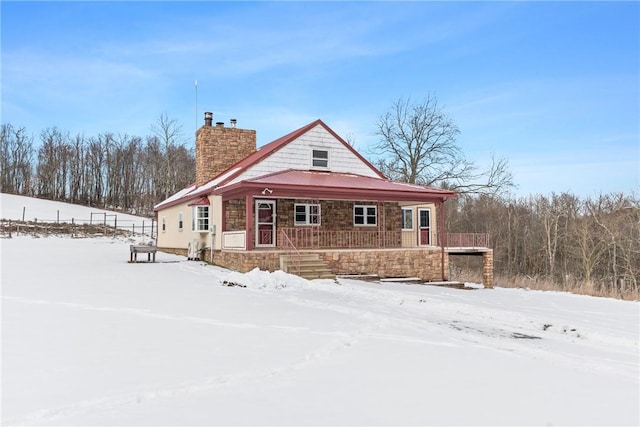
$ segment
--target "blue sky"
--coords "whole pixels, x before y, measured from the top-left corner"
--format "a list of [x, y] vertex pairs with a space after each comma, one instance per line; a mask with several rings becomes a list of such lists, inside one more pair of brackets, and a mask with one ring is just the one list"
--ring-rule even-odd
[[257, 130], [259, 146], [319, 118], [343, 136], [351, 136], [364, 155], [377, 140], [373, 134], [377, 119], [400, 97], [419, 101], [433, 94], [460, 128], [459, 142], [469, 159], [486, 168], [491, 154], [507, 158], [517, 186], [516, 195], [569, 191], [586, 197], [609, 192], [637, 192], [640, 187], [640, 4], [636, 2], [126, 2], [1, 2], [2, 122], [25, 127], [36, 136], [46, 127], [57, 126], [72, 133], [93, 136], [106, 131], [146, 136], [162, 112], [180, 121], [189, 144], [205, 110], [214, 112], [214, 122], [237, 118], [239, 127]]

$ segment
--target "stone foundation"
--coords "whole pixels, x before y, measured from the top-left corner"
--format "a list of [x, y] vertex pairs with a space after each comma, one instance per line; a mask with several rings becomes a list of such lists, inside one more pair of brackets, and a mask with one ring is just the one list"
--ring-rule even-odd
[[[426, 281], [443, 281], [441, 263], [441, 253], [439, 249], [418, 249], [408, 248], [401, 249], [359, 250], [317, 250], [308, 252], [317, 254], [324, 261], [333, 274], [356, 275], [364, 274], [385, 277], [418, 277]], [[280, 268], [280, 255], [289, 253], [282, 251], [215, 251], [213, 263], [220, 266], [242, 272], [247, 272], [257, 267], [263, 270], [275, 271]], [[448, 257], [445, 253], [445, 272], [448, 271]], [[209, 262], [209, 258], [204, 258]]]
[[483, 284], [485, 288], [493, 288], [493, 250], [486, 251], [482, 254], [483, 258]]

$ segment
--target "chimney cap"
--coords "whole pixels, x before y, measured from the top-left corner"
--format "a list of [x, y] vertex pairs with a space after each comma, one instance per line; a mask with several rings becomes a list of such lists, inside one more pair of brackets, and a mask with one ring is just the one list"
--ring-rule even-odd
[[218, 121], [220, 122], [216, 122], [216, 126], [218, 127], [222, 127], [224, 126], [224, 122]]
[[230, 124], [232, 128], [235, 128], [236, 126], [237, 120], [235, 119], [230, 119]]
[[211, 112], [205, 112], [204, 114], [205, 122], [205, 126], [210, 126], [212, 125], [213, 113]]

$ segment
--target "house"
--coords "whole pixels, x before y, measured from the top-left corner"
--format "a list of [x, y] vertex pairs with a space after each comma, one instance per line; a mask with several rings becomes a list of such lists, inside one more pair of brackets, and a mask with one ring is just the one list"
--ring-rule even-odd
[[257, 149], [255, 131], [238, 128], [235, 119], [226, 127], [223, 122], [213, 123], [213, 115], [207, 111], [204, 124], [196, 133], [196, 182], [155, 206], [158, 224], [157, 246], [159, 250], [200, 258], [218, 265], [244, 272], [257, 268], [271, 270], [281, 269], [313, 277], [325, 275], [377, 275], [381, 277], [416, 277], [430, 281], [447, 280], [449, 250], [445, 247], [444, 220], [444, 202], [456, 195], [451, 191], [390, 181], [377, 169], [322, 121], [317, 120]]

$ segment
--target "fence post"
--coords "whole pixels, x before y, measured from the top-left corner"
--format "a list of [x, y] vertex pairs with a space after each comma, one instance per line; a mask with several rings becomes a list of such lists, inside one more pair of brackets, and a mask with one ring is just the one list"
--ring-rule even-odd
[[26, 207], [23, 207], [22, 218], [23, 223], [25, 220], [25, 215]]

